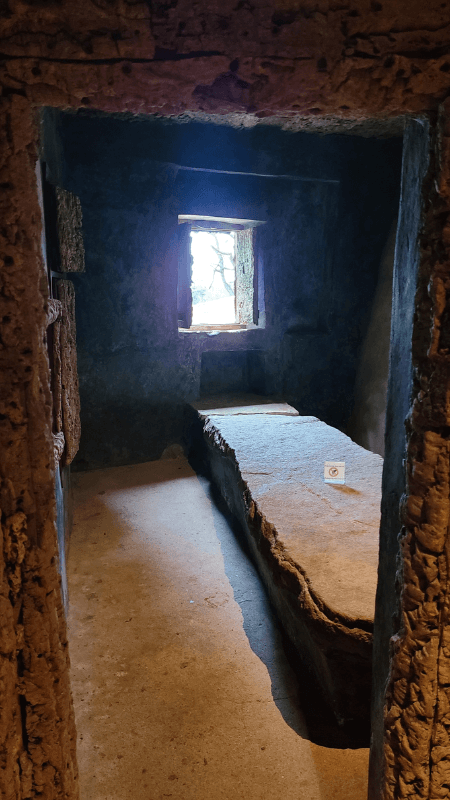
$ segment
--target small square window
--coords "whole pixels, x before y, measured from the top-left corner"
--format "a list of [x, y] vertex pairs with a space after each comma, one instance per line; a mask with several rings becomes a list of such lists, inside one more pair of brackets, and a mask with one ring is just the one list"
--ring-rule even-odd
[[192, 314], [192, 325], [217, 323], [222, 324], [236, 324], [236, 232], [220, 230], [192, 230], [190, 235]]
[[178, 327], [191, 330], [216, 329], [238, 329], [253, 326], [257, 321], [257, 313], [254, 300], [255, 294], [254, 254], [255, 226], [262, 223], [251, 220], [236, 220], [221, 218], [179, 216]]

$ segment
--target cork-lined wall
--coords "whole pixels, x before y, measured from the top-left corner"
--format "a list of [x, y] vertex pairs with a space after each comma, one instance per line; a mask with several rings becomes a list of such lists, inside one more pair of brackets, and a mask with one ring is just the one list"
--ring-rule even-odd
[[[449, 141], [443, 104], [448, 92], [446, 2], [350, 0], [337, 6], [324, 0], [300, 3], [193, 3], [188, 0], [152, 5], [146, 2], [21, 2], [7, 1], [1, 5], [1, 136], [2, 338], [1, 362], [3, 387], [0, 412], [2, 529], [5, 547], [1, 575], [2, 645], [0, 715], [0, 791], [6, 798], [77, 798], [75, 735], [68, 677], [68, 654], [56, 561], [55, 503], [49, 372], [45, 343], [47, 286], [41, 247], [41, 219], [35, 171], [39, 135], [35, 113], [41, 106], [86, 107], [133, 113], [228, 115], [228, 121], [246, 124], [260, 118], [306, 129], [399, 130], [398, 116], [428, 112], [431, 124], [431, 150], [420, 210], [421, 231], [412, 338], [413, 377], [411, 410], [407, 427], [407, 465], [398, 568], [399, 615], [390, 653], [390, 672], [381, 725], [372, 752], [385, 745], [385, 758], [371, 776], [372, 798], [445, 798], [442, 778], [447, 745], [442, 708], [447, 689], [442, 657], [446, 652], [446, 543], [444, 514], [446, 486], [445, 382], [447, 298], [446, 238], [448, 189], [445, 179]], [[381, 551], [381, 561], [393, 560], [396, 545]], [[398, 461], [391, 466], [398, 477], [405, 467]]]

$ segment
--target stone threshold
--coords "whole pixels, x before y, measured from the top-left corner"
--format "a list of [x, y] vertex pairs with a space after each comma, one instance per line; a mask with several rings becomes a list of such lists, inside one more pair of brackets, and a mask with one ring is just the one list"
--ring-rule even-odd
[[[236, 395], [202, 400], [192, 404], [202, 425], [206, 459], [213, 478], [233, 515], [238, 519], [245, 533], [252, 555], [281, 621], [303, 660], [312, 670], [339, 722], [368, 718], [370, 709], [372, 636], [377, 576], [381, 486], [383, 459], [359, 446], [344, 434], [312, 416], [300, 416], [292, 406], [262, 397]], [[345, 461], [347, 482], [343, 485], [326, 484], [323, 479], [324, 461]]]

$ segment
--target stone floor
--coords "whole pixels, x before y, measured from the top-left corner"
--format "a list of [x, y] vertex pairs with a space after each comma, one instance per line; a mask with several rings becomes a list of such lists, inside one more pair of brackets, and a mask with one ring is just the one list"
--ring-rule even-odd
[[[215, 507], [207, 480], [197, 477], [185, 459], [180, 458], [75, 475], [75, 521], [68, 562], [70, 608], [69, 631], [72, 677], [78, 734], [81, 800], [236, 800], [366, 800], [367, 748], [349, 748], [328, 725], [319, 702], [315, 720], [314, 695], [306, 679], [300, 688], [285, 653], [284, 639], [273, 617], [260, 581], [224, 515]], [[300, 693], [310, 707], [308, 715], [299, 703]]]

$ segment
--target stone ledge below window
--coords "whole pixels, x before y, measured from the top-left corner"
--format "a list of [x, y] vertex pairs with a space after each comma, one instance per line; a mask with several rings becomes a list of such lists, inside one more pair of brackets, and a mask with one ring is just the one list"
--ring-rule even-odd
[[211, 333], [215, 332], [219, 333], [226, 332], [235, 332], [253, 330], [261, 330], [265, 329], [261, 326], [253, 324], [249, 324], [229, 323], [230, 324], [216, 325], [196, 325], [186, 328], [178, 327], [178, 333]]

